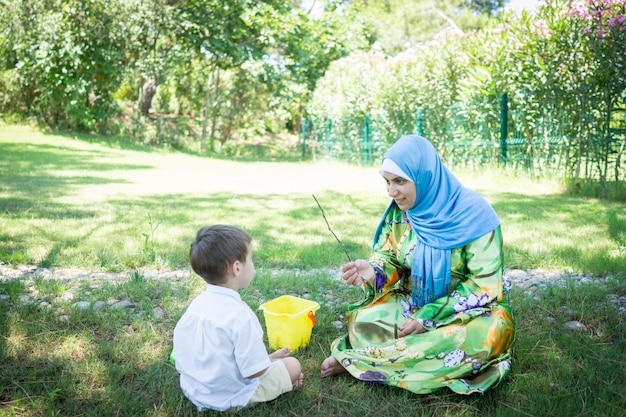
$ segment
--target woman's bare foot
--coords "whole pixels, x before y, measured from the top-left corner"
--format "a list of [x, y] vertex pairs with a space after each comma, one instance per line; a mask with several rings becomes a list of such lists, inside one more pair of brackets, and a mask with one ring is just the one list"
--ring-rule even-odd
[[291, 353], [289, 348], [285, 347], [275, 351], [268, 355], [272, 361], [279, 359], [285, 358], [290, 356]]
[[342, 373], [347, 372], [343, 366], [332, 356], [330, 356], [324, 360], [321, 367], [321, 378], [337, 375]]

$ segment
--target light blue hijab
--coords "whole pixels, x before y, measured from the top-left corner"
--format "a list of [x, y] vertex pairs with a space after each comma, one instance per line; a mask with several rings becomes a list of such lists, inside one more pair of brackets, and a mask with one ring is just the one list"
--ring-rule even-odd
[[[447, 294], [451, 281], [451, 249], [461, 247], [495, 229], [500, 223], [499, 218], [489, 203], [475, 192], [464, 187], [442, 162], [438, 154], [430, 142], [420, 136], [410, 135], [401, 138], [388, 150], [383, 159], [389, 158], [403, 171], [416, 186], [416, 201], [414, 206], [406, 211], [409, 222], [418, 239], [413, 255], [412, 272], [412, 292], [413, 304], [421, 307]], [[377, 242], [389, 210], [397, 204], [392, 200], [381, 220], [374, 238], [374, 245]]]

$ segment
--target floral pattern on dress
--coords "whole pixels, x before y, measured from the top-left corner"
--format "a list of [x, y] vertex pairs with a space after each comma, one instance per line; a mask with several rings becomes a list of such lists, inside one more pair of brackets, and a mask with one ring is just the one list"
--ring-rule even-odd
[[511, 364], [511, 360], [509, 359], [502, 361], [497, 364], [498, 367], [506, 371], [510, 370]]
[[504, 275], [503, 278], [503, 290], [505, 295], [508, 295], [510, 292], [512, 288], [512, 281], [508, 275]]
[[466, 297], [461, 296], [458, 292], [453, 292], [452, 296], [457, 299], [457, 302], [454, 306], [454, 310], [457, 312], [461, 312], [488, 305], [490, 302], [490, 298], [488, 293], [483, 293], [480, 297], [475, 293], [471, 293]]
[[375, 276], [376, 293], [377, 292], [381, 292], [388, 280], [387, 276], [381, 267], [377, 266], [374, 266]]
[[461, 363], [462, 361], [465, 357], [465, 352], [461, 349], [455, 349], [447, 354], [444, 359], [444, 365], [447, 367], [453, 367]]
[[369, 371], [363, 372], [365, 373], [360, 374], [359, 379], [366, 381], [375, 383], [379, 383], [384, 382], [387, 378], [386, 376], [379, 372]]
[[515, 324], [509, 302], [510, 279], [503, 277], [502, 237], [500, 228], [462, 247], [451, 249], [451, 287], [446, 295], [414, 311], [412, 317], [428, 330], [424, 333], [394, 338], [395, 333], [407, 321], [407, 312], [412, 309], [409, 301], [412, 290], [411, 272], [413, 251], [418, 238], [403, 221], [401, 212], [397, 210], [389, 212], [379, 239], [374, 245], [374, 254], [368, 260], [375, 270], [376, 282], [368, 285], [362, 301], [351, 307], [348, 313], [349, 334], [338, 338], [332, 344], [332, 355], [354, 377], [426, 394], [445, 387], [457, 393], [468, 394], [484, 391], [499, 384], [510, 372], [511, 347], [515, 334]]
[[400, 300], [400, 303], [403, 309], [402, 316], [407, 319], [411, 318], [415, 310], [415, 306], [412, 303], [412, 302], [411, 298], [409, 298], [405, 300], [404, 299]]
[[420, 318], [416, 318], [415, 320], [423, 327], [427, 329], [435, 326], [435, 322], [433, 320]]

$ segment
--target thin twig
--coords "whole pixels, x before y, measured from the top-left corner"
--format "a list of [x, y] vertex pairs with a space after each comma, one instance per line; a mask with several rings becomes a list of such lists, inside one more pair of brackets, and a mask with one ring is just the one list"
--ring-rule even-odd
[[316, 202], [328, 227], [328, 229], [333, 235], [339, 244], [340, 244], [344, 251], [349, 261], [351, 262], [352, 260], [346, 249], [345, 245], [342, 243], [335, 233], [331, 228], [329, 223], [325, 215], [324, 211], [319, 202], [315, 196], [316, 195], [312, 195]]

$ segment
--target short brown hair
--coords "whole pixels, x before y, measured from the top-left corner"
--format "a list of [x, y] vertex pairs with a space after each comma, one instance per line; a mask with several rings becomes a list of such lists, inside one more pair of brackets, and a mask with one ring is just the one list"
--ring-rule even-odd
[[238, 260], [245, 264], [252, 239], [248, 233], [238, 227], [227, 225], [214, 225], [201, 228], [197, 233], [195, 240], [191, 244], [189, 255], [192, 268], [194, 272], [204, 279], [207, 283], [214, 284], [223, 283], [226, 279], [228, 271], [233, 262]]

